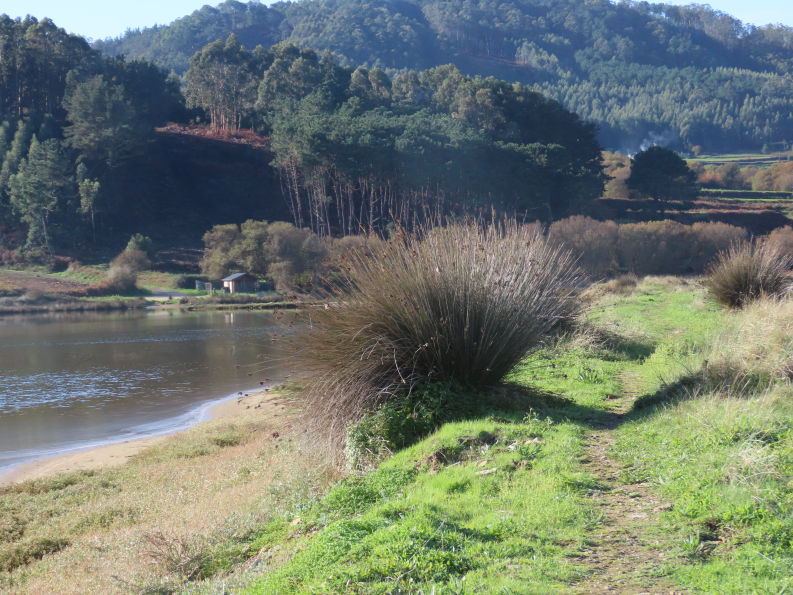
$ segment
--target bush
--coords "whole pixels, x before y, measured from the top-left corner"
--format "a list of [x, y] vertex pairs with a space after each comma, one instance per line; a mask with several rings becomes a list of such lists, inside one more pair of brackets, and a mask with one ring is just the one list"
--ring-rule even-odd
[[402, 236], [372, 248], [373, 257], [352, 255], [333, 291], [334, 300], [311, 314], [312, 328], [297, 338], [296, 351], [300, 367], [312, 375], [308, 386], [309, 414], [335, 438], [343, 437], [348, 423], [398, 394], [410, 393], [412, 387], [436, 381], [448, 381], [475, 387], [497, 382], [531, 350], [537, 347], [563, 318], [569, 318], [577, 307], [574, 297], [580, 276], [570, 252], [548, 245], [539, 233], [512, 223], [484, 228], [469, 223], [431, 230], [422, 237]]
[[709, 269], [706, 285], [711, 295], [725, 306], [732, 308], [741, 308], [750, 302], [764, 296], [776, 296], [784, 294], [790, 285], [786, 273], [793, 259], [790, 255], [782, 254], [773, 245], [744, 242], [735, 245], [726, 251], [719, 254], [716, 260]]
[[153, 242], [150, 238], [139, 233], [132, 235], [125, 249], [125, 252], [134, 251], [142, 251], [150, 261], [154, 260], [156, 256]]
[[770, 233], [766, 239], [766, 243], [771, 246], [772, 246], [782, 254], [789, 255], [793, 255], [793, 229], [789, 225], [784, 227], [775, 229]]
[[689, 226], [670, 220], [624, 224], [619, 226], [619, 237], [616, 249], [620, 267], [638, 275], [661, 274], [697, 274], [703, 272], [707, 265], [717, 254], [736, 242], [745, 239], [746, 231], [741, 228], [722, 223], [699, 223]]
[[445, 423], [474, 415], [481, 410], [481, 403], [475, 394], [467, 391], [455, 382], [438, 382], [417, 387], [407, 395], [402, 395], [383, 404], [374, 411], [364, 414], [360, 420], [349, 427], [346, 436], [345, 457], [348, 468], [356, 472], [366, 471], [374, 467], [387, 456], [418, 441]]
[[612, 221], [598, 221], [588, 217], [577, 215], [553, 223], [548, 230], [548, 238], [552, 243], [565, 246], [577, 257], [579, 266], [593, 277], [602, 277], [614, 271], [617, 265], [616, 258], [616, 249], [618, 234], [618, 225]]
[[116, 257], [110, 264], [111, 271], [114, 268], [118, 269], [125, 268], [134, 273], [151, 268], [151, 262], [146, 253], [141, 250], [127, 248]]

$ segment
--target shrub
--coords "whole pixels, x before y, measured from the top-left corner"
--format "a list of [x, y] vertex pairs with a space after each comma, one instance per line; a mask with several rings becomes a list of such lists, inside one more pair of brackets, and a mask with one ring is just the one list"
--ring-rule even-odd
[[106, 277], [100, 282], [89, 287], [86, 291], [87, 295], [95, 296], [114, 295], [125, 295], [137, 292], [137, 272], [150, 265], [147, 256], [140, 250], [125, 250], [112, 261]]
[[156, 256], [153, 242], [150, 238], [139, 233], [132, 235], [125, 249], [125, 252], [132, 251], [142, 251], [150, 261], [154, 260]]
[[775, 229], [770, 233], [766, 239], [766, 243], [771, 246], [772, 246], [782, 254], [793, 255], [793, 229], [789, 225], [784, 227]]
[[703, 272], [708, 263], [719, 253], [738, 241], [745, 239], [746, 231], [741, 228], [722, 223], [699, 223], [689, 226], [670, 220], [620, 224], [616, 251], [620, 267], [638, 275], [659, 274], [695, 274]]
[[149, 269], [151, 266], [151, 262], [146, 253], [141, 250], [127, 248], [116, 257], [110, 264], [111, 270], [125, 268], [130, 270], [131, 272], [136, 273], [140, 271]]
[[195, 289], [197, 281], [206, 282], [209, 280], [204, 276], [183, 274], [178, 276], [174, 281], [173, 284], [174, 287], [180, 289]]
[[372, 247], [373, 257], [352, 255], [340, 279], [334, 284], [334, 300], [311, 314], [312, 328], [297, 338], [296, 351], [301, 367], [312, 375], [308, 386], [309, 414], [336, 439], [344, 435], [348, 423], [398, 394], [409, 394], [414, 386], [435, 381], [451, 381], [470, 386], [480, 386], [499, 381], [527, 352], [538, 346], [562, 318], [570, 317], [577, 306], [574, 297], [580, 276], [570, 252], [547, 244], [539, 233], [510, 222], [500, 226], [481, 227], [471, 224], [460, 224], [428, 231], [423, 237], [402, 236]]
[[617, 265], [616, 258], [616, 249], [618, 234], [618, 225], [612, 221], [600, 221], [584, 216], [576, 215], [553, 223], [548, 229], [548, 238], [552, 243], [562, 245], [568, 248], [578, 260], [579, 266], [593, 277], [602, 277], [614, 271]]
[[787, 289], [789, 285], [786, 273], [793, 259], [790, 255], [782, 254], [773, 245], [745, 242], [733, 245], [730, 249], [719, 254], [709, 269], [706, 285], [711, 295], [721, 303], [731, 308], [742, 308], [748, 303], [763, 296], [773, 296], [782, 295]]

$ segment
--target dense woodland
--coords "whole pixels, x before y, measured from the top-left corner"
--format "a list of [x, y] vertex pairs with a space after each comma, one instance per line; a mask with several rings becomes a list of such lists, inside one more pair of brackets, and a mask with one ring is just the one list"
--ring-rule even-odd
[[123, 209], [117, 202], [116, 171], [121, 164], [146, 151], [156, 125], [180, 115], [183, 105], [178, 82], [150, 62], [103, 57], [79, 37], [68, 34], [49, 20], [13, 20], [3, 15], [0, 19], [0, 224], [0, 247], [8, 247], [22, 228], [27, 232], [26, 246], [51, 254], [54, 246], [73, 246], [96, 235], [97, 213]]
[[466, 77], [453, 66], [396, 74], [392, 80], [380, 69], [341, 67], [329, 53], [322, 56], [287, 43], [248, 52], [232, 34], [227, 41], [210, 44], [194, 56], [186, 76], [188, 105], [203, 108], [210, 116], [211, 126], [221, 129], [234, 128], [245, 122], [271, 135], [274, 158], [295, 223], [322, 235], [348, 235], [361, 231], [381, 231], [393, 223], [410, 224], [414, 218], [439, 217], [453, 212], [497, 209], [547, 219], [566, 214], [583, 202], [597, 198], [603, 187], [599, 148], [593, 127], [530, 89], [498, 80]]
[[595, 0], [506, 0], [498, 3], [485, 0], [305, 0], [264, 5], [230, 0], [214, 8], [207, 6], [167, 26], [128, 32], [123, 38], [95, 43], [104, 54], [146, 58], [176, 72], [186, 72], [192, 55], [202, 47], [233, 32], [246, 47], [269, 46], [282, 41], [333, 53], [342, 65], [383, 68], [389, 75], [411, 69], [421, 70], [453, 62], [464, 74], [489, 76], [531, 85], [600, 128], [600, 142], [611, 149], [632, 152], [655, 142], [694, 152], [786, 148], [793, 140], [793, 29], [779, 25], [749, 27], [728, 15], [699, 4], [682, 7], [642, 2]]
[[[342, 66], [329, 52], [321, 56], [287, 43], [248, 51], [235, 36], [208, 44], [193, 56], [183, 83], [148, 61], [103, 57], [80, 38], [68, 35], [49, 21], [3, 19], [1, 59], [0, 204], [4, 249], [23, 246], [29, 253], [51, 255], [54, 251], [107, 242], [115, 229], [143, 219], [143, 232], [167, 213], [176, 225], [203, 209], [201, 190], [184, 183], [186, 178], [199, 178], [221, 162], [227, 169], [213, 183], [214, 201], [228, 207], [213, 220], [202, 220], [199, 234], [212, 224], [280, 214], [319, 235], [339, 236], [363, 232], [383, 233], [392, 225], [411, 225], [415, 219], [496, 210], [545, 219], [562, 216], [600, 195], [604, 181], [595, 129], [554, 102], [521, 85], [463, 75], [453, 66], [399, 73], [391, 79], [382, 69]], [[175, 164], [180, 148], [168, 146], [154, 127], [170, 120], [199, 121], [221, 138], [246, 126], [270, 137], [271, 152], [249, 149], [261, 157], [249, 171], [232, 171], [241, 155], [227, 156], [193, 139], [194, 160]], [[235, 186], [262, 203], [278, 204], [264, 213], [236, 199]], [[261, 182], [259, 191], [245, 186], [246, 181]], [[152, 200], [150, 188], [157, 183], [156, 200]], [[271, 188], [277, 176], [281, 188]], [[256, 179], [268, 171], [269, 180]]]

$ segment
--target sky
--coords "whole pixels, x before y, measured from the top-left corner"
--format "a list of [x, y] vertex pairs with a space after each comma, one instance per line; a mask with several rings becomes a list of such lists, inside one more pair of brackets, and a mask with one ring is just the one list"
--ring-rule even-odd
[[[130, 1], [82, 0], [0, 0], [0, 13], [5, 13], [12, 17], [24, 17], [27, 13], [38, 18], [49, 17], [59, 26], [72, 33], [79, 34], [94, 40], [120, 36], [128, 29], [142, 28], [159, 24], [167, 24], [200, 8], [205, 4], [217, 5], [222, 0], [134, 0]], [[757, 0], [748, 2], [744, 0], [712, 0], [709, 4], [715, 9], [728, 13], [747, 23], [759, 25], [778, 22], [793, 27], [793, 0]], [[666, 3], [681, 5], [689, 4], [691, 0], [666, 0]]]

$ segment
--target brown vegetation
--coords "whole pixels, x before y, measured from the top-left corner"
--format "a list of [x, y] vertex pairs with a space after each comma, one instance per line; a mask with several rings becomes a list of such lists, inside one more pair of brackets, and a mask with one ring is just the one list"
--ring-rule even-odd
[[569, 318], [575, 306], [572, 299], [580, 275], [568, 251], [549, 245], [533, 228], [507, 223], [483, 228], [471, 223], [430, 230], [421, 236], [406, 236], [372, 247], [373, 258], [353, 255], [334, 286], [333, 301], [311, 314], [311, 330], [296, 341], [298, 367], [307, 371], [311, 377], [308, 390], [310, 412], [320, 429], [337, 439], [343, 436], [350, 421], [379, 404], [422, 383], [441, 379], [476, 386], [496, 382], [529, 351], [537, 347], [561, 319]]

